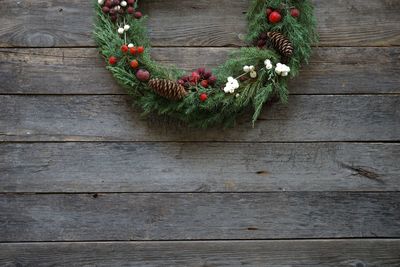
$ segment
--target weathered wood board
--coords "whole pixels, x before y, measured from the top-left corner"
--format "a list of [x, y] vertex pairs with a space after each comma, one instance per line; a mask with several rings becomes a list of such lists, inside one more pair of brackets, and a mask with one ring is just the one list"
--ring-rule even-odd
[[89, 266], [117, 266], [158, 267], [162, 266], [189, 267], [222, 266], [230, 267], [243, 266], [276, 267], [299, 266], [325, 266], [334, 267], [363, 266], [380, 267], [384, 266], [391, 267], [396, 267], [400, 265], [400, 240], [384, 240], [357, 239], [353, 240], [304, 240], [288, 241], [284, 240], [278, 241], [214, 241], [192, 242], [123, 242], [47, 243], [0, 244], [0, 265], [11, 266]]
[[400, 167], [398, 163], [400, 156], [400, 144], [396, 143], [179, 143], [157, 143], [58, 143], [6, 144], [0, 145], [0, 192], [159, 192], [233, 192], [310, 191], [400, 191]]
[[[105, 64], [95, 48], [81, 48], [7, 49], [0, 49], [0, 93], [5, 94], [125, 94], [124, 90], [119, 87], [105, 68]], [[400, 93], [400, 74], [400, 47], [368, 47], [364, 48], [354, 47], [316, 48], [309, 65], [304, 66], [299, 77], [290, 82], [289, 87], [292, 94], [373, 94]], [[174, 48], [154, 48], [152, 53], [155, 60], [164, 64], [177, 66], [187, 71], [195, 69], [201, 65], [209, 68], [213, 68], [223, 63], [234, 48], [189, 48]], [[369, 79], [376, 75], [379, 79]], [[198, 58], [202, 59], [200, 64]], [[370, 58], [374, 58], [373, 63]]]
[[24, 194], [13, 195], [5, 194], [0, 195], [0, 208], [4, 223], [0, 229], [1, 241], [112, 241], [163, 240], [252, 239], [323, 238], [400, 237], [400, 192], [383, 192], [369, 193], [347, 192], [290, 192], [274, 193], [188, 193], [100, 194], [42, 194], [38, 195]]
[[224, 131], [219, 128], [203, 130], [189, 128], [185, 125], [180, 125], [172, 120], [168, 122], [159, 118], [144, 120], [139, 119], [139, 111], [132, 109], [129, 96], [21, 96], [16, 95], [8, 96], [2, 95], [0, 99], [0, 119], [3, 123], [0, 130], [0, 140], [7, 141], [159, 141], [248, 141], [258, 142], [271, 141], [277, 142], [310, 141], [398, 141], [400, 137], [400, 123], [399, 116], [400, 96], [364, 95], [337, 96], [331, 95], [292, 95], [289, 105], [281, 105], [277, 104], [264, 109], [254, 129], [251, 128], [250, 118], [245, 117], [240, 120], [235, 128], [231, 128]]
[[[149, 14], [149, 31], [154, 46], [237, 46], [244, 45], [241, 37], [245, 32], [246, 26], [245, 13], [248, 7], [249, 0], [185, 0], [172, 0], [166, 5], [164, 0], [143, 1], [145, 14]], [[20, 47], [90, 46], [94, 45], [91, 32], [93, 23], [92, 10], [93, 2], [73, 0], [67, 1], [55, 0], [51, 1], [39, 0], [19, 1], [3, 0], [0, 9], [0, 24], [2, 28], [0, 32], [0, 46], [5, 47], [15, 46]], [[314, 0], [321, 39], [320, 46], [385, 46], [400, 45], [400, 16], [400, 6], [397, 0], [368, 0], [321, 1]]]

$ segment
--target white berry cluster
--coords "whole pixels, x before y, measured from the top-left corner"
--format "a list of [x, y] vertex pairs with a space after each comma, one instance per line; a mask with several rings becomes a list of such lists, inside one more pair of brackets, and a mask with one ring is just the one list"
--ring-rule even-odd
[[233, 78], [234, 77], [228, 77], [228, 82], [227, 82], [225, 87], [224, 90], [225, 93], [234, 93], [236, 89], [240, 88], [239, 87], [239, 83], [238, 80]]
[[243, 67], [243, 71], [246, 73], [250, 73], [250, 77], [252, 78], [256, 78], [257, 76], [257, 72], [255, 71], [255, 67], [253, 65], [249, 66], [247, 66], [247, 65]]
[[[288, 76], [288, 75], [290, 71], [290, 67], [286, 65], [281, 63], [277, 63], [275, 70], [276, 74], [280, 75], [281, 76]], [[273, 68], [273, 64], [272, 64], [271, 60], [267, 59], [264, 62], [265, 66], [267, 70], [271, 70]]]
[[128, 31], [130, 28], [130, 26], [128, 25], [124, 25], [123, 27], [119, 27], [118, 29], [118, 33], [120, 34], [124, 34], [123, 33]]

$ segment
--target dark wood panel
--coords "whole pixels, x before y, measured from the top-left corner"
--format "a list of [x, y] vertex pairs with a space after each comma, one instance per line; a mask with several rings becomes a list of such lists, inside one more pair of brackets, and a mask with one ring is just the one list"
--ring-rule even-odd
[[[126, 92], [120, 88], [105, 69], [105, 64], [95, 48], [54, 49], [0, 49], [0, 93], [7, 94], [123, 94]], [[290, 89], [293, 94], [339, 94], [358, 93], [400, 93], [400, 75], [396, 75], [400, 72], [400, 48], [396, 47], [384, 48], [316, 48], [310, 64], [303, 69], [300, 76], [290, 83]], [[224, 62], [233, 48], [154, 48], [153, 57], [160, 63], [177, 66], [189, 71], [201, 66], [213, 68]], [[198, 58], [202, 59], [199, 64]]]
[[131, 99], [126, 96], [11, 96], [2, 95], [0, 99], [1, 104], [0, 109], [0, 140], [7, 141], [102, 141], [106, 140], [147, 141], [252, 141], [260, 142], [267, 141], [285, 142], [290, 141], [396, 141], [400, 139], [400, 125], [399, 114], [400, 96], [373, 96], [369, 95], [361, 96], [305, 96], [295, 95], [290, 97], [289, 105], [275, 105], [265, 108], [253, 130], [249, 118], [243, 117], [234, 128], [223, 130], [219, 128], [202, 130], [190, 128], [160, 117], [145, 119], [139, 119], [139, 111], [133, 109], [130, 103]]
[[11, 266], [105, 266], [136, 266], [140, 267], [179, 266], [191, 267], [222, 266], [232, 267], [239, 266], [281, 267], [294, 266], [315, 266], [348, 267], [352, 266], [387, 267], [400, 265], [400, 243], [399, 239], [391, 240], [368, 239], [360, 240], [340, 240], [268, 241], [235, 241], [181, 242], [133, 242], [47, 243], [0, 244], [0, 265]]
[[400, 237], [400, 192], [371, 193], [329, 192], [285, 192], [281, 193], [209, 193], [183, 194], [173, 193], [143, 194], [58, 194], [24, 195], [0, 194], [0, 213], [2, 225], [0, 229], [0, 241], [50, 241], [119, 240], [123, 241], [136, 240], [157, 240], [238, 239], [326, 238], [359, 237]]
[[306, 144], [296, 143], [277, 144], [219, 143], [37, 143], [27, 144], [0, 144], [0, 192], [197, 192], [247, 192], [278, 191], [400, 191], [400, 168], [398, 162], [400, 155], [400, 144], [329, 143]]
[[[246, 31], [245, 13], [248, 6], [248, 0], [238, 0], [234, 1], [226, 0], [213, 1], [207, 0], [170, 0], [167, 6], [163, 0], [144, 1], [144, 12], [150, 15], [149, 30], [154, 45], [159, 46], [230, 46], [244, 45], [241, 37]], [[0, 32], [0, 46], [5, 47], [14, 46], [43, 47], [66, 46], [83, 46], [94, 45], [91, 35], [93, 19], [92, 14], [92, 1], [81, 1], [75, 0], [67, 1], [55, 0], [51, 1], [37, 0], [21, 1], [3, 0], [0, 9], [0, 24], [2, 28]], [[318, 20], [322, 46], [388, 46], [400, 44], [400, 6], [397, 0], [367, 0], [323, 1], [314, 0]]]

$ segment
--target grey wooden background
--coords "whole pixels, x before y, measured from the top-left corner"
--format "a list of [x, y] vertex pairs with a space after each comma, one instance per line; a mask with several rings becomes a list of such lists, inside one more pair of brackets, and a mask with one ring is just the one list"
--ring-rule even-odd
[[[266, 107], [254, 130], [244, 117], [234, 129], [194, 130], [180, 124], [155, 118], [142, 121], [123, 90], [119, 88], [106, 70], [91, 38], [92, 24], [91, 1], [0, 0], [0, 266], [9, 266], [325, 266], [400, 266], [400, 260], [400, 4], [400, 0], [314, 0], [321, 38], [310, 63], [291, 84], [290, 105]], [[151, 0], [145, 2], [144, 13], [150, 14], [149, 29], [154, 46], [153, 55], [158, 61], [179, 66], [188, 70], [201, 66], [214, 67], [223, 62], [229, 52], [244, 44], [240, 38], [246, 28], [244, 15], [248, 5], [248, 0]]]

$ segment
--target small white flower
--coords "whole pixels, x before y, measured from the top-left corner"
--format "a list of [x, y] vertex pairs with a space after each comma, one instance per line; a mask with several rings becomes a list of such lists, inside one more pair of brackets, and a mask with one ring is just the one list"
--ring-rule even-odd
[[264, 65], [265, 64], [267, 70], [269, 70], [273, 68], [273, 66], [271, 60], [267, 59], [264, 61]]
[[123, 7], [126, 7], [127, 6], [127, 2], [125, 1], [123, 1], [119, 4]]
[[130, 26], [128, 25], [124, 25], [124, 29], [123, 27], [124, 31], [128, 31], [130, 28]]
[[250, 77], [252, 78], [256, 78], [257, 76], [257, 72], [253, 70], [253, 71], [250, 72]]
[[276, 65], [275, 72], [279, 75], [284, 76], [288, 76], [288, 74], [290, 71], [290, 67], [288, 67], [288, 66], [284, 64], [279, 63]]
[[124, 28], [118, 28], [118, 32], [119, 34], [123, 34], [124, 32]]
[[129, 43], [128, 46], [128, 48], [131, 48], [135, 46], [131, 43]]
[[105, 1], [106, 0], [98, 0], [98, 4], [101, 5], [103, 5]]
[[227, 82], [225, 87], [224, 90], [225, 93], [234, 93], [234, 92], [238, 87], [239, 89], [239, 82], [235, 79], [232, 77], [228, 77], [228, 82]]

